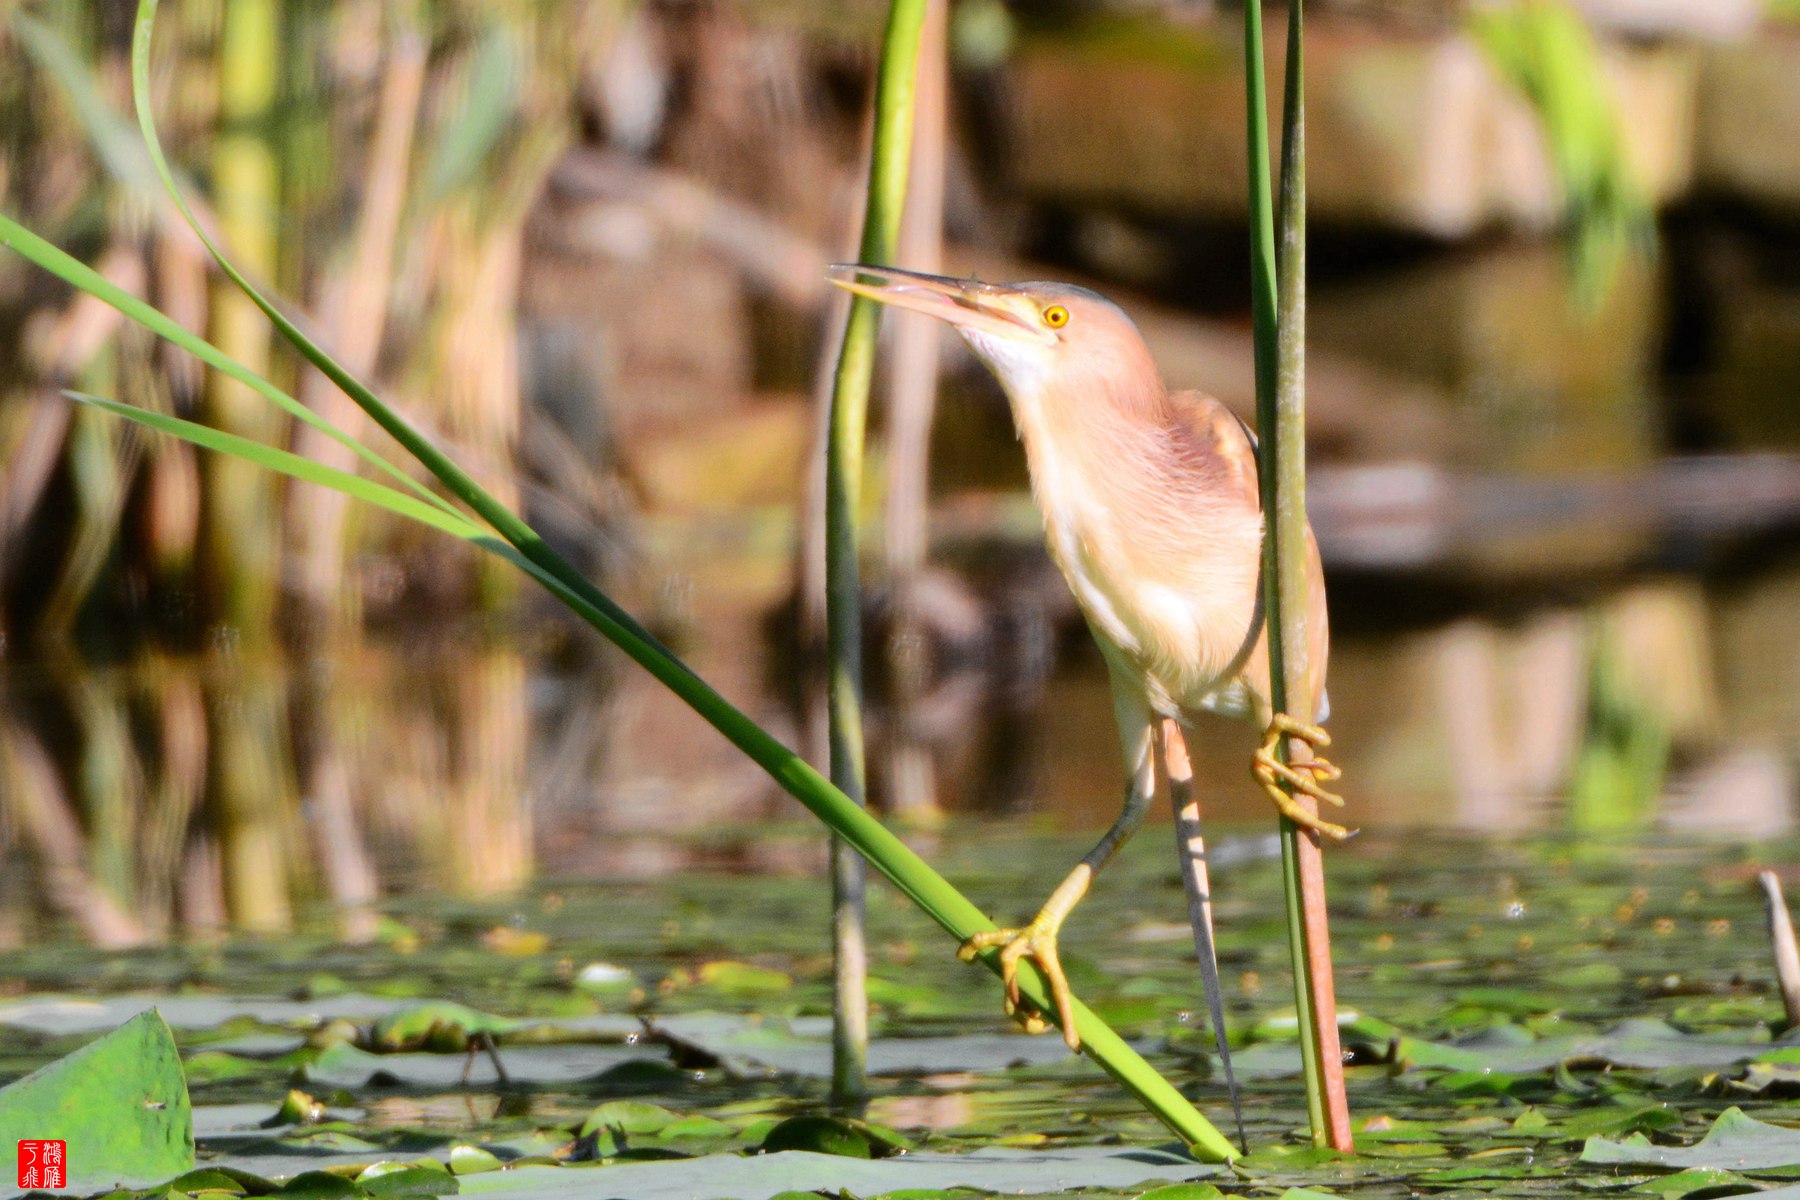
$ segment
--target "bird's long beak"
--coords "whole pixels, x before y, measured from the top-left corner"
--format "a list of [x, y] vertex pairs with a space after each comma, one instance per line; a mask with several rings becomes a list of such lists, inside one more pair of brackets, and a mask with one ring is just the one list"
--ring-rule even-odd
[[933, 316], [963, 330], [1043, 345], [1055, 344], [1056, 335], [1042, 323], [1037, 303], [1018, 288], [966, 279], [956, 279], [893, 268], [836, 263], [827, 269], [828, 281], [848, 291], [885, 304]]

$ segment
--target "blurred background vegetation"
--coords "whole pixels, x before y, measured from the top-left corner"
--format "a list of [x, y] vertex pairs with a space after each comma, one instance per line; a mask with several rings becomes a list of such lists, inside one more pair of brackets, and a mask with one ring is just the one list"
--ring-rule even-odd
[[[1310, 48], [1314, 512], [1334, 600], [1333, 725], [1364, 827], [1674, 829], [1683, 835], [1775, 833], [1791, 823], [1800, 755], [1800, 662], [1788, 607], [1800, 593], [1800, 13], [1758, 0], [1316, 1]], [[338, 353], [614, 590], [749, 713], [803, 746], [818, 742], [808, 680], [816, 388], [834, 311], [820, 272], [852, 247], [880, 4], [806, 5], [784, 0], [166, 0], [155, 76], [164, 138], [232, 254]], [[382, 897], [410, 889], [503, 893], [543, 876], [653, 874], [695, 864], [819, 871], [816, 844], [756, 836], [792, 806], [676, 701], [461, 547], [68, 404], [65, 386], [183, 414], [339, 463], [340, 453], [103, 309], [4, 257], [0, 295], [0, 947], [68, 926], [112, 946], [233, 927], [274, 932], [326, 912], [347, 939], [372, 937]], [[1240, 76], [1230, 4], [956, 0], [930, 26], [905, 264], [1005, 279], [1059, 277], [1097, 285], [1138, 317], [1170, 381], [1252, 406]], [[870, 501], [874, 799], [928, 838], [942, 815], [1035, 816], [1062, 829], [1104, 824], [1115, 801], [1115, 751], [1102, 670], [1040, 539], [1004, 400], [965, 354], [899, 326], [878, 405]], [[284, 350], [212, 267], [160, 193], [128, 116], [131, 5], [117, 0], [0, 1], [0, 206], [353, 430], [361, 413]], [[1220, 724], [1195, 740], [1207, 812], [1267, 820], [1241, 769], [1250, 733]]]

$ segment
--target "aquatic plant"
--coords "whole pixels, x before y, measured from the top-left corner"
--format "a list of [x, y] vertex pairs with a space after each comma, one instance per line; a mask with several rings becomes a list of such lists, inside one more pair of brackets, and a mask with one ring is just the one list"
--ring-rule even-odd
[[[830, 774], [833, 783], [857, 803], [866, 803], [866, 770], [862, 721], [864, 656], [858, 530], [868, 403], [874, 369], [880, 314], [874, 301], [855, 297], [845, 325], [830, 398], [825, 499], [826, 608]], [[894, 0], [889, 12], [877, 79], [874, 122], [859, 261], [886, 265], [894, 259], [905, 201], [912, 144], [916, 71], [926, 0]], [[836, 987], [833, 1092], [838, 1099], [858, 1096], [865, 1090], [867, 1027], [863, 933], [863, 868], [838, 839], [833, 841], [833, 936]]]
[[[1246, 101], [1260, 487], [1265, 524], [1263, 581], [1269, 637], [1272, 708], [1286, 713], [1288, 693], [1302, 694], [1308, 666], [1304, 656], [1307, 643], [1304, 356], [1305, 273], [1304, 10], [1302, 0], [1290, 3], [1282, 126], [1279, 226], [1271, 199], [1261, 0], [1249, 0], [1245, 7]], [[1352, 1148], [1339, 1042], [1321, 853], [1317, 834], [1305, 833], [1287, 816], [1280, 817], [1285, 905], [1311, 1130], [1315, 1143], [1346, 1151]], [[1284, 738], [1275, 749], [1284, 762], [1289, 751]]]
[[1479, 7], [1470, 16], [1471, 29], [1496, 71], [1524, 96], [1537, 117], [1562, 196], [1564, 222], [1575, 298], [1589, 308], [1599, 305], [1627, 253], [1647, 253], [1655, 244], [1655, 213], [1625, 153], [1621, 119], [1608, 88], [1607, 73], [1595, 40], [1580, 14], [1561, 0], [1524, 0], [1520, 3]]

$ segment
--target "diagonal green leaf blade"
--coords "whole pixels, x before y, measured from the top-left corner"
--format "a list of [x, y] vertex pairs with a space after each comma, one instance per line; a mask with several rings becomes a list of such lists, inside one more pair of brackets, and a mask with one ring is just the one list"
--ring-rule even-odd
[[112, 307], [131, 320], [191, 354], [214, 369], [247, 386], [302, 421], [355, 452], [362, 459], [447, 513], [458, 514], [454, 506], [387, 460], [260, 376], [156, 309], [8, 217], [0, 213], [0, 246], [5, 246], [51, 274]]
[[491, 536], [486, 529], [457, 513], [446, 511], [375, 481], [325, 465], [293, 453], [177, 417], [85, 393], [66, 391], [67, 397], [151, 429], [180, 438], [195, 445], [246, 460], [287, 477], [331, 488], [466, 540], [474, 541]]
[[152, 193], [158, 182], [140, 141], [132, 136], [131, 124], [105, 100], [91, 72], [54, 28], [24, 11], [16, 9], [8, 18], [21, 46], [62, 91], [105, 169], [124, 185]]
[[[537, 540], [534, 533], [420, 432], [310, 338], [231, 263], [193, 212], [175, 178], [162, 147], [151, 106], [150, 74], [151, 52], [158, 0], [140, 0], [135, 20], [132, 55], [133, 95], [141, 133], [155, 170], [183, 216], [219, 268], [270, 320], [285, 339], [371, 416], [391, 436], [483, 517], [516, 543], [518, 532]], [[304, 408], [263, 382], [260, 387], [246, 379], [257, 390], [299, 417]], [[328, 426], [319, 426], [368, 457], [374, 453]]]
[[469, 182], [498, 143], [518, 110], [519, 74], [519, 49], [512, 34], [502, 22], [490, 22], [479, 34], [472, 61], [468, 65], [460, 104], [442, 127], [425, 172], [424, 204], [436, 203]]

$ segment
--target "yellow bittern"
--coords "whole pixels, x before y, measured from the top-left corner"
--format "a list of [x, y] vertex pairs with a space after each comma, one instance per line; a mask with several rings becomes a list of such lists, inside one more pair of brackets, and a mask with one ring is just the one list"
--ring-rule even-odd
[[[1042, 1030], [1042, 1014], [1022, 1012], [1016, 972], [1020, 958], [1032, 957], [1048, 982], [1067, 1042], [1077, 1048], [1070, 990], [1057, 955], [1059, 929], [1105, 863], [1140, 823], [1155, 792], [1154, 731], [1160, 720], [1171, 783], [1186, 773], [1182, 728], [1198, 710], [1251, 718], [1266, 732], [1251, 773], [1284, 815], [1321, 835], [1341, 839], [1349, 834], [1296, 801], [1289, 790], [1332, 804], [1343, 802], [1322, 786], [1337, 777], [1336, 767], [1308, 753], [1285, 765], [1274, 753], [1283, 736], [1315, 749], [1330, 744], [1323, 730], [1328, 630], [1319, 556], [1309, 528], [1306, 687], [1288, 697], [1293, 713], [1273, 712], [1260, 572], [1263, 532], [1255, 440], [1221, 402], [1200, 392], [1168, 390], [1135, 323], [1116, 305], [1088, 289], [1051, 282], [992, 284], [854, 264], [831, 267], [831, 282], [875, 301], [936, 317], [952, 325], [999, 381], [1011, 404], [1052, 555], [1072, 589], [1107, 665], [1127, 776], [1123, 812], [1025, 928], [982, 934], [963, 947], [964, 958], [999, 945], [1009, 1013]], [[1211, 1000], [1217, 998], [1216, 966], [1203, 957]]]

